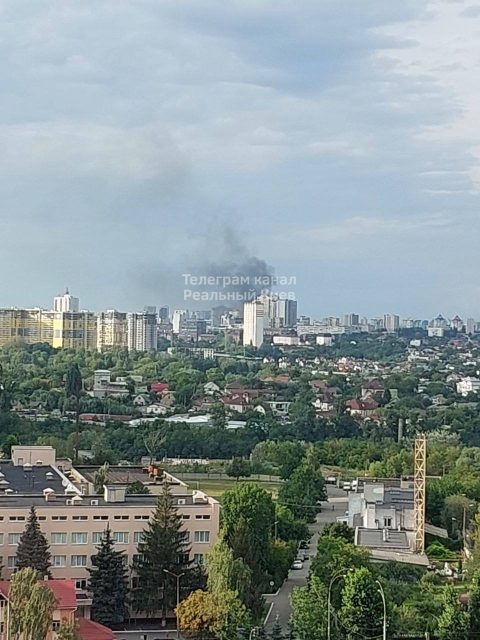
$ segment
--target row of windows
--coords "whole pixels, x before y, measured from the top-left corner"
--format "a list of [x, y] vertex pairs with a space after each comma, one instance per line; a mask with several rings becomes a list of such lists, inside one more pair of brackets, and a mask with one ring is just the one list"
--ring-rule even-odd
[[[22, 515], [9, 516], [9, 522], [22, 522], [26, 521], [26, 516]], [[70, 518], [74, 521], [85, 521], [89, 520], [89, 515], [74, 515]], [[67, 521], [68, 516], [64, 515], [51, 515], [51, 521]], [[194, 519], [201, 520], [207, 520], [211, 519], [211, 514], [196, 514]], [[113, 520], [130, 520], [130, 515], [114, 515]], [[93, 520], [103, 520], [105, 521], [109, 519], [109, 515], [93, 515]], [[151, 516], [147, 515], [135, 515], [134, 520], [149, 520]], [[182, 519], [187, 520], [191, 518], [190, 514], [181, 514]], [[38, 521], [46, 521], [46, 516], [38, 516]], [[4, 516], [0, 516], [0, 521], [4, 520]]]
[[[70, 544], [88, 544], [90, 535], [86, 532], [73, 532], [70, 536]], [[52, 545], [65, 545], [69, 543], [67, 532], [55, 532], [51, 534], [50, 541]], [[194, 543], [208, 543], [210, 540], [210, 531], [194, 531]], [[113, 532], [112, 535], [114, 541], [119, 544], [129, 544], [130, 538], [129, 532]], [[9, 545], [18, 545], [22, 534], [20, 533], [9, 533], [7, 539]], [[104, 536], [104, 531], [100, 532], [92, 532], [92, 544], [99, 544]], [[138, 531], [134, 532], [133, 541], [137, 544], [143, 541], [144, 532]], [[190, 542], [190, 532], [183, 532], [185, 542]], [[4, 543], [4, 534], [0, 532], [0, 545]]]
[[[87, 567], [87, 555], [70, 555], [70, 566], [76, 568]], [[51, 558], [51, 563], [53, 568], [63, 568], [67, 566], [67, 555], [53, 555]], [[7, 566], [11, 571], [17, 567], [17, 556], [9, 556], [7, 559]], [[194, 556], [194, 562], [199, 565], [204, 565], [205, 555], [197, 553]], [[86, 584], [85, 580], [78, 580], [76, 583], [76, 589], [86, 589]], [[134, 554], [132, 559], [134, 563], [141, 561], [143, 555], [139, 554]], [[128, 566], [128, 558], [125, 554], [122, 559], [125, 566]]]

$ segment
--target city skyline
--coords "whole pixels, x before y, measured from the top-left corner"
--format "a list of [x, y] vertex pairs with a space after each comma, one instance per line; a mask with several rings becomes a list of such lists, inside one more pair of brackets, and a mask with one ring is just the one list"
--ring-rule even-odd
[[426, 317], [439, 313], [480, 316], [478, 237], [478, 76], [477, 71], [479, 14], [469, 1], [427, 0], [394, 4], [376, 0], [365, 6], [334, 2], [234, 2], [224, 6], [214, 0], [151, 3], [123, 2], [112, 14], [110, 2], [101, 0], [93, 7], [54, 3], [56, 10], [31, 0], [21, 4], [9, 1], [2, 4], [4, 101], [0, 116], [2, 155], [0, 234], [2, 238], [0, 297], [3, 305], [45, 304], [61, 279], [80, 292], [89, 308], [135, 308], [164, 301], [181, 306], [176, 296], [183, 272], [215, 273], [252, 264], [297, 276], [297, 299], [304, 301], [304, 313], [320, 315], [324, 309], [378, 314], [386, 310]]

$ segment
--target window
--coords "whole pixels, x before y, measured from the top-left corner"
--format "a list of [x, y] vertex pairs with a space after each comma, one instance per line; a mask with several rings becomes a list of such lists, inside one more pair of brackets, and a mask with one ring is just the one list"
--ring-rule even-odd
[[115, 515], [114, 518], [116, 520], [129, 520], [130, 518], [130, 516], [128, 515]]
[[203, 565], [204, 563], [204, 554], [201, 554], [198, 553], [194, 554], [194, 562], [198, 565]]
[[197, 543], [208, 543], [210, 540], [210, 532], [208, 531], [195, 531], [194, 534], [194, 542]]
[[[46, 516], [37, 516], [37, 519], [40, 521], [46, 521]], [[2, 519], [3, 521], [3, 518]]]
[[190, 532], [188, 531], [183, 531], [181, 532], [182, 538], [182, 542], [187, 543], [190, 541]]
[[108, 520], [108, 516], [104, 515], [94, 515], [93, 518], [95, 520]]
[[56, 515], [52, 516], [52, 521], [65, 521], [67, 520], [67, 516], [54, 516]]
[[75, 583], [75, 586], [76, 590], [85, 591], [87, 588], [87, 580], [85, 579], [77, 579]]
[[55, 567], [65, 567], [66, 565], [66, 556], [64, 555], [53, 555], [52, 558], [52, 566]]
[[138, 564], [142, 562], [144, 557], [143, 554], [134, 554], [132, 558], [134, 564]]
[[63, 532], [59, 532], [61, 533], [52, 533], [51, 536], [51, 544], [54, 545], [58, 545], [67, 544], [67, 533]]
[[197, 520], [207, 520], [211, 518], [211, 516], [206, 514], [202, 514], [198, 515], [198, 514], [195, 516]]
[[54, 632], [58, 632], [60, 628], [61, 624], [61, 622], [59, 621], [52, 621], [52, 631]]
[[4, 534], [2, 533], [0, 533], [0, 545], [3, 545], [4, 539]]
[[17, 565], [17, 561], [16, 556], [8, 556], [7, 561], [7, 568], [10, 569], [15, 569]]
[[10, 516], [9, 519], [12, 523], [14, 521], [18, 522], [21, 521], [25, 521], [25, 516]]
[[135, 532], [134, 533], [134, 543], [138, 543], [136, 544], [143, 542], [144, 536], [144, 532], [142, 531], [137, 531]]
[[85, 567], [87, 564], [87, 556], [85, 555], [72, 555], [71, 558], [71, 566], [74, 567]]
[[84, 521], [88, 520], [88, 516], [84, 515], [75, 515], [77, 516], [72, 516], [72, 520], [77, 521]]
[[87, 544], [88, 542], [88, 533], [80, 532], [75, 532], [73, 533], [72, 534], [72, 539], [71, 537], [72, 544]]
[[113, 534], [113, 538], [116, 543], [123, 544], [128, 544], [129, 542], [129, 533], [127, 532], [114, 532]]
[[146, 515], [135, 515], [135, 520], [149, 520], [150, 516]]
[[20, 533], [12, 533], [8, 534], [8, 544], [11, 545], [18, 545], [20, 541], [21, 535]]
[[102, 532], [93, 532], [92, 535], [92, 543], [94, 544], [98, 544], [102, 541], [104, 534], [103, 530]]
[[392, 527], [392, 517], [384, 517], [384, 525], [382, 525], [386, 528], [388, 528]]

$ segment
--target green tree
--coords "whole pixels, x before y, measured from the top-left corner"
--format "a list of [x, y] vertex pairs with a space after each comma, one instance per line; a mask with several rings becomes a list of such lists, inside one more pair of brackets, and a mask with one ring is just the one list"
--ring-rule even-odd
[[359, 568], [368, 566], [369, 562], [369, 553], [365, 549], [359, 548], [347, 542], [341, 538], [336, 538], [329, 536], [321, 536], [318, 543], [317, 554], [312, 562], [311, 571], [315, 575], [327, 586], [334, 575], [353, 568]]
[[312, 576], [305, 587], [298, 587], [293, 589], [291, 596], [291, 601], [292, 611], [290, 623], [291, 629], [294, 635], [297, 640], [317, 640], [326, 637], [327, 603], [327, 588], [316, 576]]
[[99, 494], [103, 493], [104, 485], [108, 484], [109, 480], [109, 462], [104, 462], [102, 466], [95, 472], [93, 480], [94, 487], [95, 493]]
[[16, 640], [45, 640], [52, 622], [52, 617], [55, 604], [55, 599], [50, 589], [38, 582], [38, 573], [33, 569], [27, 568], [17, 571], [12, 577], [9, 593], [10, 607], [10, 614], [9, 627], [10, 637]]
[[457, 594], [453, 587], [449, 586], [444, 589], [443, 604], [443, 609], [438, 621], [438, 635], [441, 640], [466, 640], [468, 633], [468, 617], [467, 613], [463, 611], [459, 602]]
[[81, 373], [77, 363], [72, 363], [68, 369], [65, 380], [65, 387], [67, 398], [74, 398], [75, 404], [75, 437], [74, 456], [75, 462], [78, 462], [78, 458], [80, 445], [80, 416], [81, 406], [80, 401], [83, 388], [83, 382]]
[[150, 490], [147, 485], [143, 484], [141, 481], [137, 480], [132, 482], [127, 486], [126, 491], [127, 494], [151, 494]]
[[286, 636], [283, 631], [279, 621], [278, 615], [277, 615], [273, 624], [272, 629], [269, 635], [269, 640], [285, 640]]
[[296, 468], [289, 479], [284, 482], [279, 491], [279, 502], [289, 507], [296, 517], [309, 521], [313, 521], [316, 515], [321, 509], [320, 502], [326, 499], [325, 482], [322, 474], [320, 470], [307, 463], [303, 463]]
[[32, 505], [28, 518], [25, 529], [20, 538], [17, 550], [17, 565], [18, 569], [30, 568], [35, 570], [39, 578], [50, 577], [51, 557], [47, 540], [40, 528], [35, 508]]
[[321, 536], [330, 536], [336, 538], [342, 538], [345, 542], [353, 544], [354, 540], [354, 530], [345, 523], [341, 522], [335, 522], [333, 523], [329, 523], [324, 526], [321, 532]]
[[346, 574], [342, 594], [342, 602], [338, 617], [341, 626], [346, 632], [348, 637], [372, 637], [381, 636], [382, 632], [384, 611], [379, 586], [371, 573], [367, 568], [363, 567]]
[[229, 477], [234, 477], [238, 483], [239, 477], [249, 477], [251, 474], [251, 465], [249, 461], [238, 457], [234, 457], [227, 467], [226, 472]]
[[56, 640], [80, 640], [79, 625], [77, 621], [70, 622], [64, 619], [56, 632]]
[[480, 570], [478, 569], [473, 573], [470, 591], [469, 611], [470, 619], [470, 629], [471, 633], [478, 634], [480, 635]]
[[150, 618], [160, 611], [165, 619], [167, 609], [173, 609], [176, 603], [176, 585], [165, 571], [169, 571], [176, 574], [183, 573], [182, 581], [186, 583], [190, 570], [189, 547], [185, 537], [182, 520], [175, 507], [174, 502], [167, 483], [165, 483], [153, 516], [144, 532], [143, 539], [138, 546], [138, 553], [140, 557], [135, 566], [138, 576], [138, 585], [134, 592], [134, 603], [136, 610], [145, 612]]
[[223, 533], [221, 531], [214, 545], [208, 554], [206, 563], [208, 575], [207, 582], [208, 591], [212, 593], [221, 593], [227, 591], [235, 591], [242, 602], [249, 608], [251, 608], [251, 600], [252, 576], [250, 568], [246, 565], [240, 557], [235, 560], [232, 549], [228, 546]]
[[9, 434], [6, 438], [1, 448], [2, 452], [4, 458], [11, 459], [12, 451], [12, 447], [19, 444], [18, 438], [16, 434]]
[[184, 637], [200, 640], [230, 640], [235, 637], [238, 628], [249, 628], [250, 621], [246, 607], [241, 603], [233, 591], [217, 592], [213, 593], [197, 590], [190, 594], [176, 609], [180, 629]]
[[127, 573], [124, 563], [124, 554], [115, 550], [115, 545], [110, 528], [106, 528], [97, 549], [97, 553], [91, 557], [92, 567], [88, 569], [90, 575], [89, 584], [89, 590], [92, 594], [91, 616], [93, 620], [108, 627], [112, 625], [122, 623], [127, 615], [126, 603], [128, 590], [127, 581]]
[[270, 540], [275, 520], [275, 507], [271, 495], [257, 484], [248, 482], [240, 484], [225, 492], [223, 499], [223, 519], [226, 541], [232, 549], [235, 558], [242, 558], [252, 571], [254, 585], [263, 586], [266, 578], [267, 560]]

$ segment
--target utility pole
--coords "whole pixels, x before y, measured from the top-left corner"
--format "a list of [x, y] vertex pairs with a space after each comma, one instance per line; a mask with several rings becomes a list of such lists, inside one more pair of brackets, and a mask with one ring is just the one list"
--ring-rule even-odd
[[377, 583], [379, 588], [379, 592], [381, 596], [382, 600], [384, 614], [383, 617], [383, 625], [382, 632], [383, 630], [382, 636], [383, 640], [387, 640], [387, 617], [386, 600], [384, 590], [382, 585], [379, 580], [376, 580]]
[[178, 607], [180, 603], [180, 578], [186, 574], [183, 573], [177, 574], [166, 569], [163, 569], [164, 573], [168, 574], [176, 579], [177, 589], [177, 599], [176, 597], [177, 602], [176, 623], [176, 634], [177, 640], [179, 639], [179, 628], [178, 611]]

